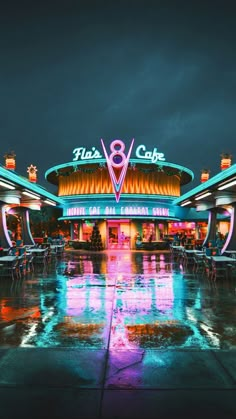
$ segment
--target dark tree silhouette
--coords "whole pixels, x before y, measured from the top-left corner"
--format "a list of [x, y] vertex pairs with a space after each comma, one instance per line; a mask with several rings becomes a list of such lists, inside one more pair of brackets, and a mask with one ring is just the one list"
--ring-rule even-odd
[[97, 223], [95, 223], [91, 236], [90, 241], [89, 249], [92, 250], [99, 251], [103, 249], [101, 236]]

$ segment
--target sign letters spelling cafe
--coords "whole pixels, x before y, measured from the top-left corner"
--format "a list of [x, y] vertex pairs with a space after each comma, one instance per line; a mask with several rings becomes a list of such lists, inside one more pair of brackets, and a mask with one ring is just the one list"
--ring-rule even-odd
[[155, 146], [152, 150], [148, 150], [145, 145], [138, 145], [134, 151], [134, 138], [130, 143], [128, 150], [126, 152], [126, 147], [123, 141], [117, 139], [112, 141], [108, 148], [101, 138], [102, 151], [92, 146], [89, 150], [85, 147], [78, 147], [73, 150], [73, 162], [84, 163], [94, 161], [98, 162], [100, 160], [104, 162], [104, 156], [106, 162], [114, 194], [113, 200], [106, 198], [94, 205], [88, 204], [88, 201], [80, 199], [80, 205], [76, 204], [67, 207], [64, 212], [64, 216], [69, 217], [105, 217], [109, 216], [118, 217], [127, 217], [146, 218], [153, 217], [164, 218], [174, 216], [173, 210], [168, 205], [158, 204], [139, 199], [138, 204], [124, 198], [120, 201], [123, 186], [126, 176], [130, 160], [132, 151], [138, 161], [144, 161], [148, 163], [156, 163], [165, 161], [164, 153], [159, 152]]

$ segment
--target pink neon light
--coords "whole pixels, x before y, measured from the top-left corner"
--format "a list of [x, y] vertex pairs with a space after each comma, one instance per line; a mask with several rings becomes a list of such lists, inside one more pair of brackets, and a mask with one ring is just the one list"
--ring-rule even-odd
[[[105, 157], [106, 157], [107, 164], [114, 192], [116, 198], [116, 202], [119, 202], [120, 196], [125, 178], [132, 149], [134, 141], [134, 138], [131, 143], [127, 157], [124, 152], [125, 148], [125, 144], [120, 140], [114, 140], [111, 144], [109, 149], [113, 152], [108, 156], [103, 140], [101, 138], [101, 141]], [[118, 168], [122, 168], [119, 178], [117, 179], [116, 175], [114, 171], [113, 167]], [[113, 160], [115, 156], [121, 156], [121, 162], [117, 163]], [[120, 147], [118, 150], [114, 147], [118, 145]]]

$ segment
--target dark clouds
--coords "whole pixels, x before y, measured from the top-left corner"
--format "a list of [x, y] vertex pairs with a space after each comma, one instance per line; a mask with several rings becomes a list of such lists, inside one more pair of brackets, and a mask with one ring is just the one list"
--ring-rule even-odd
[[235, 141], [235, 121], [236, 65], [235, 48], [236, 34], [234, 1], [138, 1], [79, 1], [62, 1], [10, 2], [0, 11], [0, 37], [1, 41], [0, 74], [0, 132], [2, 157], [7, 150], [15, 150], [17, 157], [17, 171], [26, 176], [26, 167], [32, 163], [38, 167], [40, 182], [50, 188], [43, 180], [45, 171], [53, 165], [71, 161], [72, 151], [77, 145], [100, 145], [101, 136], [107, 141], [119, 137], [128, 141], [134, 137], [137, 144], [144, 143], [150, 149], [155, 146], [165, 154], [167, 161], [183, 165], [195, 171], [196, 181], [191, 187], [198, 183], [201, 169], [207, 167], [213, 176], [219, 169], [221, 152], [230, 152], [236, 158]]

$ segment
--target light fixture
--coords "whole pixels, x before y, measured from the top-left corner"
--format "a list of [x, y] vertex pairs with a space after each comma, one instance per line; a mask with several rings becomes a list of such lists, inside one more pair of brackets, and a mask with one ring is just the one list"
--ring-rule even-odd
[[187, 205], [191, 203], [191, 201], [187, 201], [185, 202], [179, 206], [183, 206], [182, 207]]
[[233, 181], [228, 183], [227, 183], [219, 187], [218, 186], [218, 190], [222, 190], [227, 188], [236, 184], [236, 180]]
[[24, 191], [21, 193], [35, 199], [40, 199], [40, 197], [39, 196], [32, 193], [28, 191]]
[[208, 196], [212, 194], [211, 192], [206, 192], [206, 193], [199, 196], [195, 198], [195, 200], [199, 200]]
[[0, 180], [0, 185], [8, 189], [12, 190], [16, 189], [15, 188], [13, 185], [6, 182], [2, 180]]
[[56, 203], [46, 199], [45, 201], [44, 199], [44, 203], [46, 203], [53, 206], [56, 206]]

